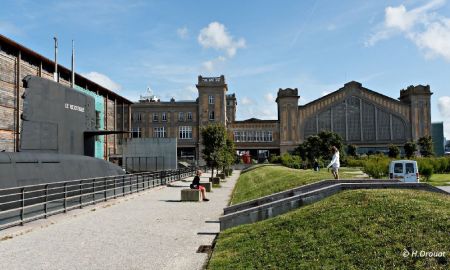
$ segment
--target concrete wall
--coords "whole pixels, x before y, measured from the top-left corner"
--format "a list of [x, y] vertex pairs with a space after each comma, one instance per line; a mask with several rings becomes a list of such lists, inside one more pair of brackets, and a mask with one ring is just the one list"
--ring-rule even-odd
[[125, 141], [123, 145], [123, 163], [127, 170], [131, 172], [164, 170], [177, 169], [177, 138], [133, 138]]
[[340, 180], [338, 181], [328, 180], [323, 181], [300, 187], [267, 196], [254, 200], [231, 206], [224, 209], [224, 216], [220, 217], [220, 231], [240, 225], [252, 223], [263, 220], [283, 214], [305, 205], [313, 203], [335, 194], [343, 190], [364, 189], [409, 189], [422, 190], [450, 195], [444, 191], [425, 183], [405, 183], [388, 180]]

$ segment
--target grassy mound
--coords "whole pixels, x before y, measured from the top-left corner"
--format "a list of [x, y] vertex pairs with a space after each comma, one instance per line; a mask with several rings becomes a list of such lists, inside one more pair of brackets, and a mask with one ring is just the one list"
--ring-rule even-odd
[[[208, 269], [449, 269], [450, 263], [450, 196], [421, 191], [405, 190], [355, 190], [341, 193], [284, 215], [253, 224], [244, 225], [229, 229], [220, 234]], [[405, 250], [409, 252], [417, 251], [436, 252], [446, 252], [445, 257], [424, 257], [402, 256]]]
[[[312, 170], [304, 170], [292, 169], [281, 166], [262, 166], [255, 169], [250, 170], [241, 175], [235, 187], [231, 201], [231, 204], [235, 204], [264, 196], [314, 182], [326, 179], [333, 179], [332, 174], [325, 169], [321, 169], [318, 173]], [[341, 168], [339, 177], [349, 179], [359, 175], [354, 173], [359, 169], [345, 168]]]
[[430, 179], [431, 180], [424, 182], [436, 186], [449, 186], [450, 184], [450, 174], [433, 174]]

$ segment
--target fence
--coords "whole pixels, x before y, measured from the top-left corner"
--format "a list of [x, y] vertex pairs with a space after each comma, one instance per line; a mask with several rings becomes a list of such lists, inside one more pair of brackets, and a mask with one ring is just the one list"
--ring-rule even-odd
[[79, 208], [120, 196], [124, 196], [150, 188], [162, 185], [194, 175], [196, 167], [189, 167], [176, 170], [149, 172], [87, 179], [41, 184], [4, 189], [0, 189], [0, 230], [17, 225], [22, 225], [27, 222], [47, 217], [54, 214], [63, 213], [73, 209]]

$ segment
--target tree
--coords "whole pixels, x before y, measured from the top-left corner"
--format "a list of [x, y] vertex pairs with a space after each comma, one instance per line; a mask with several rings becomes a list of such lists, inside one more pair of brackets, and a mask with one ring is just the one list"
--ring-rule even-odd
[[222, 169], [224, 172], [229, 169], [231, 165], [235, 162], [235, 155], [236, 157], [235, 151], [235, 147], [234, 142], [230, 138], [226, 137], [225, 145], [221, 148], [220, 153], [220, 159], [219, 166], [223, 168]]
[[400, 155], [400, 151], [398, 147], [398, 146], [391, 144], [390, 146], [389, 144], [389, 149], [388, 156], [392, 158], [396, 158]]
[[222, 148], [226, 147], [226, 131], [223, 125], [212, 124], [214, 125], [209, 125], [201, 129], [202, 143], [204, 147], [202, 151], [203, 157], [207, 164], [211, 169], [212, 177], [214, 177], [214, 168], [218, 168], [220, 164], [221, 160]]
[[431, 136], [425, 136], [420, 138], [419, 137], [418, 143], [420, 150], [421, 155], [425, 157], [429, 157], [434, 155], [433, 146], [433, 142]]
[[304, 160], [308, 159], [311, 164], [315, 158], [320, 159], [320, 158], [327, 159], [331, 158], [332, 155], [331, 150], [331, 146], [336, 146], [340, 152], [343, 147], [342, 138], [336, 133], [323, 131], [315, 135], [309, 136], [306, 140], [295, 149], [294, 153], [300, 156]]
[[332, 154], [330, 150], [332, 146], [336, 146], [341, 153], [343, 148], [343, 143], [342, 139], [339, 134], [333, 132], [323, 131], [322, 131], [317, 134], [318, 135], [321, 141], [321, 151], [320, 155], [324, 158], [331, 158]]
[[349, 156], [353, 156], [353, 157], [357, 156], [357, 147], [354, 145], [351, 144], [347, 146], [347, 153]]
[[417, 151], [417, 147], [415, 143], [411, 141], [412, 142], [409, 142], [405, 143], [404, 148], [406, 157], [409, 158], [413, 157], [415, 152]]

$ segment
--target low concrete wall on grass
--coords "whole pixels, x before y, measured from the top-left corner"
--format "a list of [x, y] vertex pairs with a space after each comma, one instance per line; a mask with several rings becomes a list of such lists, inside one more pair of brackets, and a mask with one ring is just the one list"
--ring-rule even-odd
[[313, 203], [335, 194], [343, 190], [366, 189], [409, 189], [422, 190], [440, 193], [450, 195], [449, 193], [425, 183], [405, 183], [388, 180], [326, 180], [275, 194], [247, 202], [228, 207], [224, 209], [224, 216], [220, 217], [220, 231], [240, 225], [252, 223], [263, 220], [283, 214], [305, 205]]

